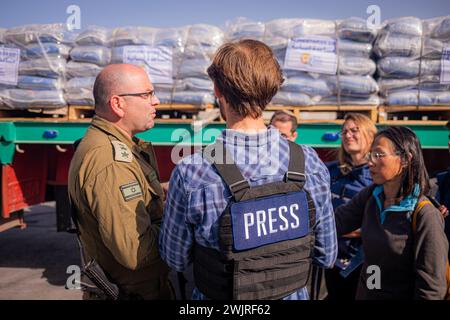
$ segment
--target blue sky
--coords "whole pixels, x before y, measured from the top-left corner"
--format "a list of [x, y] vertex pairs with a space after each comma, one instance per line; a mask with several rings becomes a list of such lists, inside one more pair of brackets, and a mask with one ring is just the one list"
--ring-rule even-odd
[[381, 12], [381, 20], [404, 16], [416, 16], [422, 18], [428, 18], [450, 14], [450, 0], [411, 0], [403, 2], [390, 0], [374, 0], [370, 1], [362, 0], [311, 0], [307, 1], [289, 0], [189, 0], [185, 1], [177, 0], [152, 0], [148, 1], [130, 0], [65, 0], [61, 1], [49, 0], [26, 1], [22, 0], [3, 1], [0, 5], [0, 27], [7, 28], [26, 24], [41, 23], [55, 23], [66, 22], [68, 15], [65, 11], [69, 5], [78, 5], [81, 10], [81, 23], [83, 28], [89, 25], [98, 25], [108, 27], [113, 27], [129, 25], [137, 25], [159, 27], [175, 27], [197, 23], [204, 23], [211, 24], [221, 27], [227, 21], [241, 16], [263, 22], [278, 18], [294, 18], [340, 19], [352, 16], [367, 17], [366, 9], [370, 5], [379, 5]]

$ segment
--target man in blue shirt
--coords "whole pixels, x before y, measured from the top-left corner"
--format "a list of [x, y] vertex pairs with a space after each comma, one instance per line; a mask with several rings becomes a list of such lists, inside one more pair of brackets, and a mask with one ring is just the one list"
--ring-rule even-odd
[[[215, 141], [223, 146], [244, 179], [242, 182], [252, 189], [272, 183], [282, 183], [284, 179], [289, 180], [288, 168], [291, 169], [290, 153], [292, 146], [272, 127], [266, 128], [261, 113], [276, 93], [283, 81], [280, 67], [270, 48], [261, 42], [253, 40], [243, 40], [223, 45], [216, 54], [212, 64], [207, 70], [214, 83], [214, 91], [219, 103], [222, 115], [228, 126]], [[204, 248], [202, 252], [210, 251], [212, 257], [216, 253], [223, 252], [223, 216], [230, 204], [236, 201], [236, 188], [232, 188], [218, 169], [203, 152], [198, 152], [180, 161], [172, 174], [160, 236], [160, 254], [170, 267], [180, 273], [194, 262], [194, 271], [198, 259], [196, 255], [198, 247]], [[313, 241], [307, 245], [309, 252], [307, 261], [321, 267], [328, 268], [333, 266], [337, 253], [336, 231], [330, 191], [330, 179], [328, 170], [312, 148], [301, 145], [304, 161], [304, 178], [302, 188], [313, 201], [314, 223], [310, 228]], [[269, 234], [280, 236], [288, 225], [286, 215], [265, 215], [264, 209], [254, 216], [245, 213], [247, 226], [257, 226], [257, 236], [263, 238]], [[306, 287], [302, 286], [288, 292], [279, 298], [295, 300], [305, 300], [309, 299]], [[199, 290], [200, 278], [208, 277], [211, 273], [195, 274], [195, 286], [192, 299], [206, 299], [215, 297]], [[232, 224], [235, 251], [242, 239], [256, 236], [252, 233], [236, 234], [238, 229]], [[283, 245], [299, 240], [292, 237], [273, 245]], [[216, 287], [217, 278], [211, 278], [210, 287]], [[278, 264], [282, 257], [281, 253], [273, 262]], [[278, 223], [282, 220], [286, 222], [285, 228]], [[260, 270], [267, 278], [269, 271]], [[253, 297], [265, 297], [257, 292]], [[209, 267], [218, 262], [212, 259]], [[267, 259], [262, 258], [261, 263], [267, 263]], [[298, 220], [291, 209], [291, 215]], [[290, 226], [294, 226], [295, 222], [290, 221]], [[233, 265], [235, 272], [239, 267]], [[276, 285], [284, 286], [277, 281]], [[232, 218], [236, 218], [231, 211]], [[277, 212], [282, 212], [280, 207]]]

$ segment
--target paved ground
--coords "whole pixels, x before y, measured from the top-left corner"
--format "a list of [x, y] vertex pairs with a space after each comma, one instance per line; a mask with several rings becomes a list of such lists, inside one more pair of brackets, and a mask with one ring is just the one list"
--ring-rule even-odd
[[[78, 246], [75, 235], [63, 232], [57, 233], [56, 228], [55, 202], [49, 202], [44, 204], [31, 207], [25, 211], [25, 221], [28, 227], [24, 230], [13, 229], [0, 233], [0, 300], [16, 300], [20, 299], [41, 300], [72, 300], [81, 299], [82, 295], [81, 290], [69, 290], [65, 289], [66, 282], [70, 274], [66, 273], [68, 266], [80, 264]], [[171, 273], [171, 278], [177, 291], [177, 296], [180, 297], [175, 275]], [[188, 293], [193, 288], [190, 280], [187, 287]]]
[[50, 202], [37, 206], [33, 206], [25, 211], [25, 220], [28, 226], [25, 230], [13, 229], [0, 233], [0, 299], [81, 299], [82, 294], [80, 290], [66, 290], [65, 285], [69, 274], [65, 273], [69, 265], [79, 265], [79, 256], [76, 236], [66, 233], [56, 233], [56, 225], [55, 202]]

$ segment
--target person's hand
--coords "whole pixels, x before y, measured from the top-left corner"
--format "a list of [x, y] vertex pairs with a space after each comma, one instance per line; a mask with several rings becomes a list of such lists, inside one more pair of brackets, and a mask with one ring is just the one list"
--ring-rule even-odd
[[447, 207], [443, 205], [440, 205], [439, 208], [438, 208], [443, 217], [444, 218], [445, 218], [449, 215], [449, 211]]
[[169, 188], [169, 182], [165, 182], [161, 183], [161, 185], [165, 194], [166, 195], [167, 195]]
[[358, 229], [354, 231], [344, 235], [341, 237], [348, 238], [360, 238], [361, 236], [361, 231], [362, 230]]

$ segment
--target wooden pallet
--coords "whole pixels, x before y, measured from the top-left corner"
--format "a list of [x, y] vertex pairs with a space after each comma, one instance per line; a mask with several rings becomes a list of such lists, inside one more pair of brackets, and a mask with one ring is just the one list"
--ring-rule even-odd
[[196, 120], [199, 115], [200, 114], [205, 111], [212, 110], [215, 106], [211, 104], [202, 105], [180, 104], [161, 104], [156, 107], [157, 115], [157, 119], [163, 121], [170, 121], [179, 119], [184, 121], [189, 120]]
[[287, 110], [291, 112], [296, 116], [299, 123], [324, 123], [322, 122], [342, 124], [344, 120], [345, 114], [351, 112], [362, 113], [369, 117], [372, 121], [377, 122], [378, 114], [377, 106], [367, 106], [345, 105], [341, 106], [331, 105], [298, 106], [276, 106], [268, 105], [265, 110], [264, 118], [269, 120], [273, 113], [278, 110]]
[[45, 107], [34, 107], [32, 108], [19, 110], [6, 108], [0, 106], [0, 121], [16, 121], [20, 120], [29, 121], [44, 121], [48, 120], [52, 121], [56, 120], [58, 121], [63, 120], [67, 120], [68, 114], [68, 107], [53, 108]]
[[95, 106], [77, 106], [71, 105], [69, 106], [68, 115], [68, 120], [73, 121], [90, 121], [94, 115], [95, 114], [94, 107]]
[[381, 123], [393, 125], [403, 125], [407, 124], [414, 125], [418, 125], [422, 124], [427, 125], [445, 125], [450, 119], [450, 106], [445, 106], [379, 106], [378, 111], [379, 115], [378, 122]]

